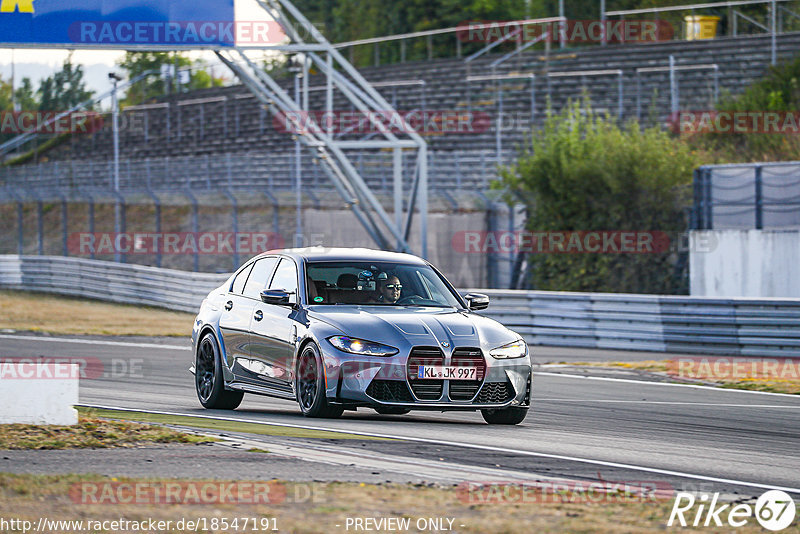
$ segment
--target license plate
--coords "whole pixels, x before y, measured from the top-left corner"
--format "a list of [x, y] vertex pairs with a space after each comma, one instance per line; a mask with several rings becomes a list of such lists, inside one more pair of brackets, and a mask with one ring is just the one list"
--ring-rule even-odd
[[476, 380], [477, 369], [473, 367], [445, 366], [419, 366], [417, 379], [433, 379], [440, 380], [444, 379], [453, 380]]

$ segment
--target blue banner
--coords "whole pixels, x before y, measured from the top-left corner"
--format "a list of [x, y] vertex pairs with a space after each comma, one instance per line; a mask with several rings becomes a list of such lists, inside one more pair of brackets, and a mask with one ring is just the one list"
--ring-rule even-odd
[[172, 47], [176, 48], [232, 46], [236, 43], [236, 25], [234, 21], [234, 0], [0, 0], [0, 43], [26, 45], [73, 45], [77, 48], [101, 48]]

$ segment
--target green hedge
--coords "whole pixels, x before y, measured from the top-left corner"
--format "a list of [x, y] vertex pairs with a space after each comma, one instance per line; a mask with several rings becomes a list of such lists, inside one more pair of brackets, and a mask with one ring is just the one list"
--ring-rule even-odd
[[675, 271], [678, 260], [674, 239], [688, 229], [686, 208], [690, 203], [692, 172], [698, 163], [697, 157], [684, 143], [658, 128], [640, 129], [636, 122], [620, 127], [613, 119], [593, 112], [588, 103], [570, 103], [562, 113], [549, 115], [542, 130], [535, 131], [515, 164], [501, 171], [502, 179], [494, 186], [507, 189], [516, 196], [529, 199], [527, 229], [533, 232], [552, 231], [619, 231], [666, 232], [673, 240], [667, 252], [644, 254], [598, 253], [532, 253], [529, 258], [532, 267], [529, 271], [531, 288], [548, 290], [649, 293], [671, 294], [687, 292], [685, 272]]

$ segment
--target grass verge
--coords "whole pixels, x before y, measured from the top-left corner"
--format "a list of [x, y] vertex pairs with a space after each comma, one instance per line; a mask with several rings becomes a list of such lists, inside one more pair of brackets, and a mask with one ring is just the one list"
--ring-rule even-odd
[[221, 432], [231, 432], [262, 435], [308, 438], [335, 439], [383, 440], [387, 438], [369, 437], [342, 432], [315, 430], [263, 424], [220, 420], [202, 417], [178, 416], [140, 412], [134, 412], [78, 407], [79, 412], [95, 417], [126, 420], [147, 423], [167, 424], [200, 429], [208, 429]]
[[81, 415], [77, 425], [70, 426], [13, 424], [0, 426], [0, 449], [60, 449], [134, 447], [150, 443], [183, 443], [187, 444], [213, 441], [213, 439], [180, 432], [161, 426], [122, 421], [112, 421]]
[[0, 291], [0, 307], [3, 311], [0, 321], [0, 329], [43, 332], [55, 334], [74, 334], [128, 336], [138, 335], [147, 336], [187, 336], [191, 334], [193, 318], [192, 314], [136, 305], [117, 304], [37, 293], [14, 291]]
[[[672, 504], [671, 500], [643, 502], [562, 503], [536, 502], [534, 495], [529, 494], [530, 501], [507, 504], [477, 504], [469, 502], [455, 487], [444, 488], [421, 485], [379, 485], [351, 483], [286, 483], [271, 480], [270, 487], [281, 490], [269, 495], [286, 495], [267, 504], [242, 504], [220, 503], [186, 504], [186, 500], [171, 504], [148, 504], [147, 498], [123, 504], [109, 502], [84, 504], [79, 489], [91, 485], [116, 488], [141, 484], [150, 487], [169, 483], [175, 480], [153, 480], [119, 479], [88, 475], [0, 475], [0, 517], [31, 521], [35, 526], [42, 516], [51, 520], [114, 520], [122, 517], [129, 521], [172, 521], [172, 531], [176, 531], [175, 522], [181, 519], [205, 519], [209, 525], [224, 518], [229, 522], [236, 518], [259, 522], [265, 519], [283, 532], [308, 533], [353, 531], [353, 525], [346, 529], [348, 518], [392, 518], [408, 519], [411, 526], [407, 531], [418, 532], [423, 520], [442, 519], [444, 529], [463, 533], [574, 532], [613, 533], [640, 533], [667, 530], [666, 524]], [[751, 516], [746, 526], [735, 529], [737, 533], [763, 532]], [[729, 532], [731, 529], [701, 527], [702, 532]], [[790, 527], [783, 532], [798, 532], [797, 527]], [[98, 493], [114, 500], [114, 494]]]
[[[668, 377], [690, 382], [717, 386], [723, 388], [800, 395], [800, 377], [780, 378], [773, 376], [765, 376], [763, 372], [752, 372], [752, 367], [749, 363], [756, 360], [740, 360], [744, 365], [734, 373], [735, 377], [715, 377], [712, 373], [704, 374], [695, 372], [701, 369], [702, 358], [688, 360], [693, 371], [687, 375], [680, 372], [681, 360], [673, 360], [626, 362], [589, 362], [563, 363], [570, 366], [602, 368], [610, 369], [619, 368], [649, 372]], [[794, 363], [794, 366], [785, 367], [775, 366], [776, 370], [787, 370], [792, 374], [798, 374], [795, 369], [800, 369], [800, 365]], [[713, 367], [713, 362], [707, 366], [710, 371]], [[731, 370], [730, 366], [723, 366], [723, 369]], [[763, 365], [757, 367], [763, 370]]]

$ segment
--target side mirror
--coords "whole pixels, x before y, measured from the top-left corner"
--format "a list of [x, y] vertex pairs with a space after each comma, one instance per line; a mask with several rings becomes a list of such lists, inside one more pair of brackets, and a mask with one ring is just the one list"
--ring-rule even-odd
[[488, 308], [490, 300], [488, 296], [484, 294], [474, 293], [469, 293], [463, 296], [467, 303], [469, 309], [472, 311], [480, 310]]
[[261, 292], [261, 301], [267, 304], [280, 305], [290, 305], [289, 299], [291, 294], [294, 294], [282, 289], [268, 289]]

